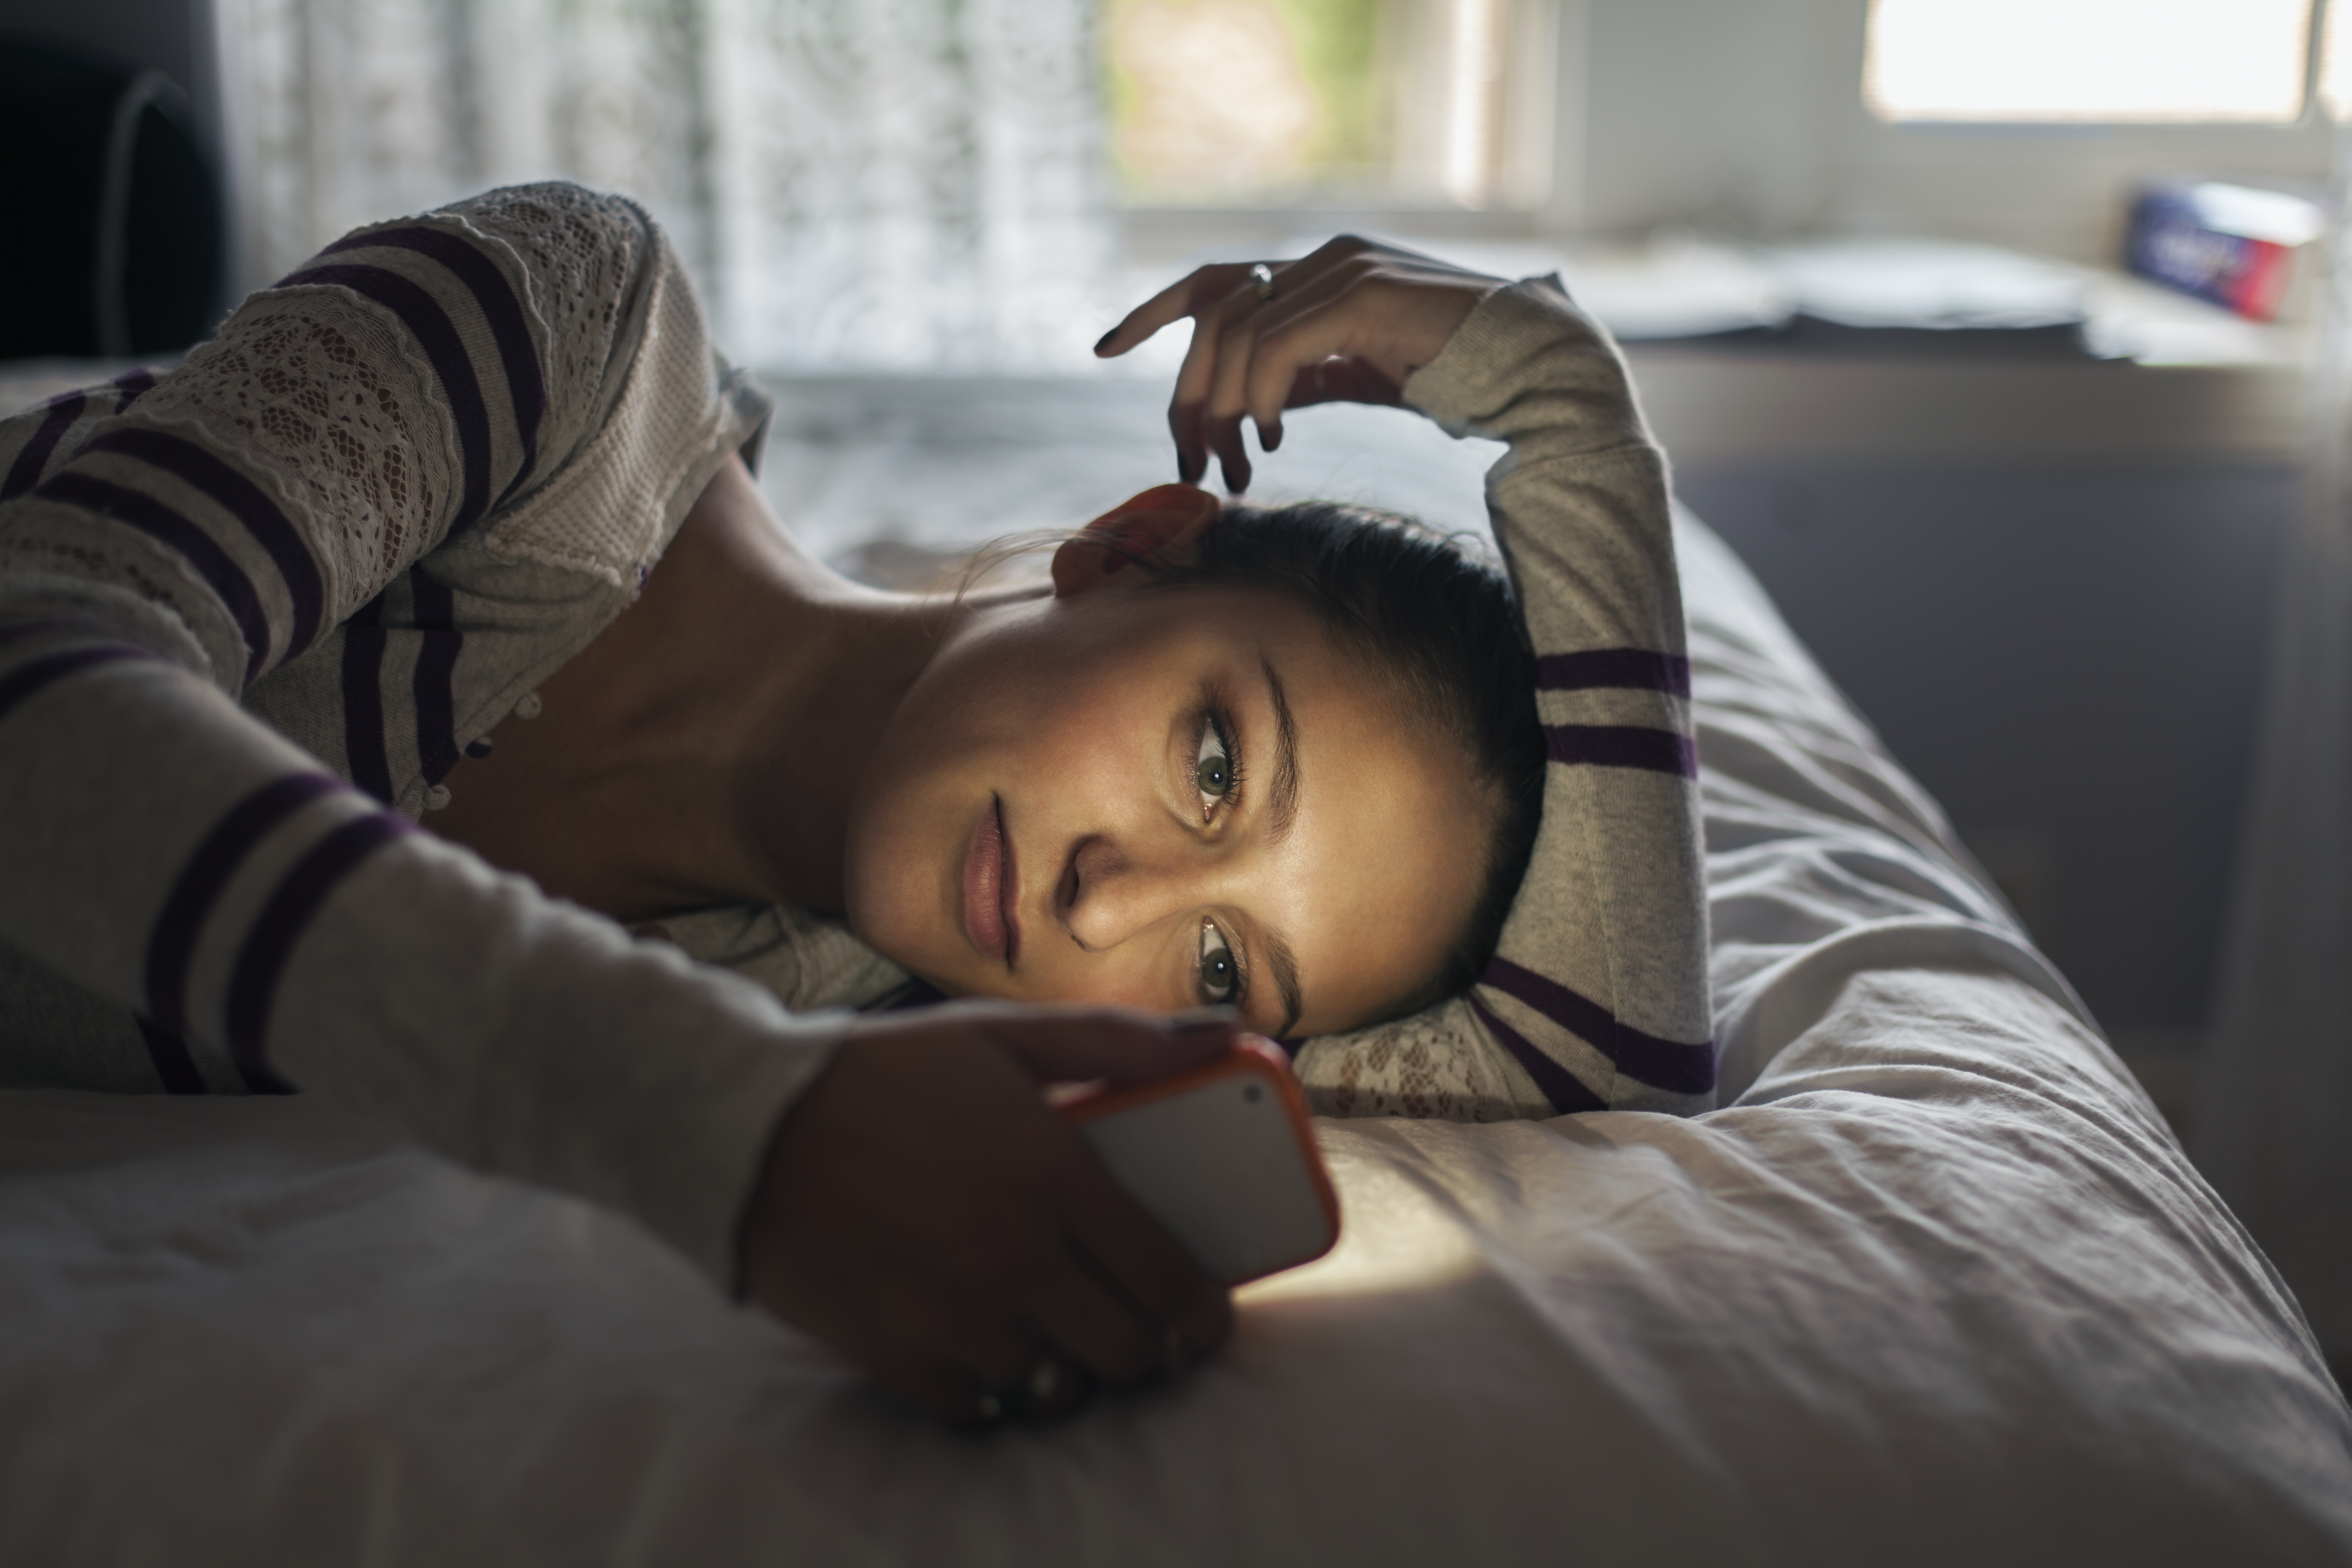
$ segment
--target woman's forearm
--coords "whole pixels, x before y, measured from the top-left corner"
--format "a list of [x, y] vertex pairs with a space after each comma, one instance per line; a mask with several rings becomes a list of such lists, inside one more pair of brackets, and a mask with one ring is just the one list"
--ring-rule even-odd
[[1454, 431], [1505, 438], [1512, 449], [1488, 478], [1489, 503], [1538, 664], [1536, 700], [1549, 753], [1542, 832], [1493, 962], [1468, 1000], [1483, 1032], [1504, 1042], [1555, 1109], [1704, 1110], [1714, 1094], [1703, 856], [1684, 624], [1664, 458], [1648, 435], [1615, 344], [1549, 279], [1497, 290], [1464, 324], [1444, 354], [1406, 384], [1406, 398]]
[[1507, 440], [1511, 449], [1488, 475], [1488, 502], [1537, 663], [1537, 704], [1549, 753], [1540, 835], [1492, 962], [1468, 995], [1391, 1026], [1309, 1042], [1297, 1058], [1300, 1075], [1318, 1110], [1339, 1114], [1434, 1114], [1478, 1120], [1605, 1109], [1700, 1110], [1711, 1104], [1714, 1081], [1696, 754], [1688, 713], [1688, 676], [1664, 461], [1643, 425], [1622, 361], [1604, 333], [1549, 279], [1532, 279], [1490, 293], [1403, 389], [1404, 399], [1455, 433]]
[[722, 1284], [732, 1279], [732, 1230], [782, 1108], [826, 1062], [840, 1025], [793, 1018], [761, 988], [627, 935], [437, 841], [334, 778], [189, 672], [82, 626], [21, 628], [0, 650], [0, 942], [140, 1016], [152, 1047], [217, 1087], [293, 1085], [389, 1118], [436, 1150], [476, 1166], [622, 1206], [685, 1251]]

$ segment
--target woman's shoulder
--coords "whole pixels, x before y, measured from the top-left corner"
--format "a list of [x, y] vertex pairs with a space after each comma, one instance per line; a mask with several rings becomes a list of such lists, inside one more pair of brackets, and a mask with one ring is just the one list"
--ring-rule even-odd
[[764, 392], [716, 354], [692, 289], [673, 250], [634, 202], [563, 183], [499, 189], [426, 215], [355, 232], [337, 250], [353, 258], [466, 240], [473, 257], [500, 268], [515, 289], [492, 296], [528, 306], [516, 330], [535, 347], [507, 357], [516, 429], [535, 453], [477, 522], [437, 540], [310, 650], [247, 689], [247, 706], [365, 789], [414, 816], [441, 803], [442, 779], [554, 674], [633, 603], [704, 484], [730, 454], [754, 444], [772, 406]]

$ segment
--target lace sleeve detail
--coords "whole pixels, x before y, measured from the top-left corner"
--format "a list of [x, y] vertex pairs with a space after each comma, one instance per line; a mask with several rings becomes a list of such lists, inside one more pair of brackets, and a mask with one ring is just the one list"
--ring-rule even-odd
[[309, 520], [308, 538], [321, 574], [324, 626], [338, 625], [431, 543], [455, 486], [447, 405], [436, 399], [434, 373], [399, 327], [332, 290], [304, 289], [257, 295], [142, 402], [139, 415], [145, 427], [173, 432], [226, 457], [290, 519]]
[[1457, 998], [1409, 1016], [1345, 1035], [1319, 1037], [1307, 1041], [1295, 1059], [1294, 1068], [1314, 1114], [1337, 1117], [1401, 1117], [1477, 1122], [1549, 1116], [1555, 1110], [1532, 1081], [1479, 1026], [1467, 1001]]
[[544, 373], [547, 406], [534, 464], [511, 492], [518, 500], [555, 473], [602, 425], [627, 386], [626, 372], [646, 329], [645, 300], [672, 253], [665, 237], [635, 203], [570, 184], [550, 183], [497, 189], [453, 205], [436, 216], [457, 223], [512, 255], [516, 284], [526, 299]]
[[437, 212], [358, 230], [234, 312], [218, 334], [125, 409], [70, 432], [0, 525], [0, 573], [84, 580], [134, 595], [184, 622], [210, 659], [213, 678], [231, 692], [312, 645], [424, 553], [546, 482], [593, 434], [621, 395], [644, 324], [643, 302], [668, 258], [661, 236], [630, 202], [552, 184], [498, 191]]

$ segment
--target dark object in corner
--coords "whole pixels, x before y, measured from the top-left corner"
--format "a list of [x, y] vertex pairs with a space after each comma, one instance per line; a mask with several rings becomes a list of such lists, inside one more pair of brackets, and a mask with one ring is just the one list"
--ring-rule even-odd
[[11, 154], [0, 163], [0, 203], [10, 237], [0, 248], [0, 357], [127, 356], [178, 352], [210, 333], [223, 306], [225, 221], [219, 182], [196, 137], [186, 95], [159, 71], [141, 71], [66, 46], [17, 34], [0, 33], [0, 142]]

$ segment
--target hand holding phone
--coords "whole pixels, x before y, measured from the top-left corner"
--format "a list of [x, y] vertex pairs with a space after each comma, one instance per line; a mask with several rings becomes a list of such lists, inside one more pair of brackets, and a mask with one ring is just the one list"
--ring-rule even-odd
[[1278, 1047], [1245, 1036], [1231, 1053], [1208, 1064], [1159, 1079], [1083, 1094], [1060, 1105], [1121, 1184], [1215, 1279], [1230, 1288], [1308, 1261], [1329, 1250], [1339, 1237], [1338, 1202], [1314, 1139], [1302, 1094]]
[[[1126, 1191], [1040, 1092], [1041, 1083], [1169, 1077], [1229, 1055], [1234, 1026], [1223, 1017], [1188, 1022], [1121, 1010], [964, 1003], [855, 1021], [831, 1063], [782, 1119], [740, 1226], [743, 1291], [773, 1315], [820, 1339], [908, 1402], [960, 1425], [987, 1416], [981, 1401], [1034, 1379], [1042, 1364], [1081, 1375], [1056, 1380], [1065, 1392], [1136, 1383], [1213, 1351], [1232, 1321], [1228, 1292]], [[1042, 1395], [1041, 1414], [1067, 1405]]]

